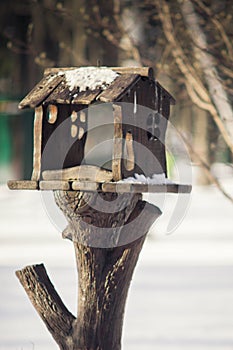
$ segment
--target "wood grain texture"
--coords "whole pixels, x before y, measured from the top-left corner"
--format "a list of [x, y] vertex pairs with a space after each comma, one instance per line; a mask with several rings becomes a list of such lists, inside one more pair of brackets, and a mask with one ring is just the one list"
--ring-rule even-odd
[[63, 81], [48, 95], [46, 99], [44, 99], [44, 103], [49, 104], [57, 103], [58, 104], [68, 104], [71, 102], [72, 96], [71, 92], [70, 92], [69, 88], [65, 82], [63, 77]]
[[95, 101], [97, 97], [102, 91], [101, 89], [96, 89], [94, 90], [90, 90], [79, 92], [72, 92], [72, 98], [71, 103], [74, 104], [81, 104], [88, 105]]
[[41, 181], [39, 182], [39, 186], [40, 190], [63, 190], [65, 191], [70, 190], [70, 183], [67, 181], [57, 180], [49, 181]]
[[[147, 233], [151, 225], [161, 214], [159, 209], [141, 200], [141, 195], [130, 195], [124, 194], [118, 202], [116, 197], [113, 193], [102, 194], [102, 201], [101, 210], [97, 210], [96, 205], [99, 194], [95, 194], [68, 192], [59, 192], [55, 193], [56, 202], [65, 215], [69, 224], [63, 236], [73, 241], [77, 261], [79, 281], [78, 286], [78, 314], [73, 326], [73, 340], [75, 345], [74, 349], [103, 350], [121, 350], [121, 339], [124, 311], [128, 291], [134, 270]], [[104, 212], [103, 207], [104, 202], [110, 212]], [[108, 245], [113, 243], [112, 247], [108, 249]]]
[[27, 94], [27, 96], [20, 102], [19, 107], [21, 109], [29, 107], [34, 108], [41, 104], [52, 92], [61, 82], [63, 79], [63, 77], [58, 75], [51, 75], [53, 74], [46, 76]]
[[44, 72], [44, 76], [47, 76], [51, 74], [56, 74], [60, 72], [64, 72], [69, 70], [73, 70], [78, 68], [80, 67], [49, 67], [45, 69]]
[[152, 79], [154, 78], [154, 72], [152, 67], [110, 67], [110, 69], [117, 72], [117, 73], [124, 74], [137, 74], [143, 76], [148, 77]]
[[[81, 192], [69, 191], [65, 192], [59, 191], [55, 191], [54, 196], [57, 204], [63, 212], [66, 217], [72, 231], [70, 233], [72, 237], [72, 241], [81, 243], [83, 245], [98, 247], [114, 247], [117, 245], [121, 230], [131, 213], [134, 209], [139, 199], [141, 199], [141, 194], [136, 194], [132, 195], [129, 193], [124, 194], [119, 197], [116, 193]], [[112, 231], [112, 227], [117, 229]]]
[[122, 110], [120, 105], [113, 105], [114, 128], [114, 130], [113, 149], [112, 162], [112, 171], [113, 179], [114, 181], [118, 181], [123, 178], [122, 177], [121, 171], [122, 151], [123, 146], [122, 141], [123, 137], [122, 128]]
[[63, 82], [43, 101], [46, 103], [51, 103], [70, 104], [68, 103], [75, 104], [88, 105], [93, 102], [96, 98], [102, 91], [101, 89], [91, 90], [84, 91], [80, 92], [76, 89], [70, 91], [68, 86]]
[[38, 181], [26, 180], [9, 180], [7, 183], [9, 189], [14, 190], [37, 190], [38, 188]]
[[155, 184], [131, 183], [124, 182], [120, 183], [116, 182], [111, 182], [107, 183], [103, 183], [101, 187], [102, 191], [105, 192], [113, 192], [122, 193], [126, 192], [137, 193], [147, 193], [145, 192], [154, 193], [190, 193], [192, 189], [191, 185], [169, 184], [160, 185]]
[[33, 170], [31, 178], [31, 180], [37, 181], [40, 177], [41, 167], [41, 160], [42, 154], [41, 156], [42, 150], [42, 134], [43, 114], [43, 108], [44, 107], [40, 106], [36, 108], [35, 107], [34, 127], [34, 131], [33, 152]]
[[123, 74], [118, 76], [108, 88], [107, 88], [98, 96], [97, 100], [99, 100], [102, 102], [108, 102], [117, 101], [126, 93], [128, 89], [132, 88], [140, 78], [140, 75], [136, 74]]
[[45, 268], [43, 264], [37, 265], [28, 266], [21, 270], [16, 272], [16, 275], [24, 288], [30, 300], [53, 337], [61, 349], [75, 349], [70, 347], [69, 348], [71, 341], [71, 332], [75, 318], [68, 310], [62, 301], [51, 282], [48, 276]]
[[9, 189], [14, 190], [49, 190], [90, 191], [96, 192], [94, 191], [109, 193], [147, 193], [145, 192], [154, 193], [190, 193], [192, 190], [192, 186], [183, 184], [175, 184], [159, 185], [151, 184], [149, 185], [145, 184], [122, 182], [106, 182], [84, 181], [72, 181], [52, 180], [42, 181], [20, 180], [11, 180], [7, 182]]
[[124, 161], [124, 165], [127, 171], [133, 171], [135, 166], [135, 157], [133, 145], [133, 139], [132, 132], [127, 131], [126, 134], [125, 138], [124, 153], [124, 157], [123, 155]]
[[113, 177], [113, 176], [112, 172], [104, 169], [102, 169], [96, 166], [88, 165], [79, 165], [81, 166], [77, 166], [64, 169], [54, 170], [47, 170], [43, 171], [42, 176], [44, 180], [62, 180], [66, 181], [71, 180], [80, 180], [81, 182], [86, 181], [100, 182], [103, 181], [111, 181]]
[[92, 191], [94, 192], [98, 190], [99, 188], [99, 183], [95, 182], [87, 181], [73, 181], [72, 184], [72, 189], [76, 191]]

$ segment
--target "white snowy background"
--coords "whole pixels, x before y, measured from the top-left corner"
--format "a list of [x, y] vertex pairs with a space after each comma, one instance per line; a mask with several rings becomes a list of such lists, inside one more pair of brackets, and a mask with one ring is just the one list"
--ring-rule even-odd
[[[164, 214], [152, 228], [142, 252], [134, 274], [127, 302], [124, 325], [123, 350], [181, 350], [229, 350], [233, 348], [233, 206], [214, 186], [193, 188], [189, 209], [184, 219], [175, 232], [169, 235], [165, 234], [166, 226], [174, 200], [175, 195], [167, 195]], [[77, 305], [77, 278], [74, 254], [71, 242], [63, 240], [45, 212], [41, 193], [34, 191], [10, 191], [3, 184], [0, 189], [0, 350], [56, 350], [57, 346], [31, 304], [26, 294], [15, 275], [15, 271], [27, 265], [43, 262], [52, 281], [68, 308], [75, 314]], [[224, 187], [233, 194], [233, 184], [232, 177], [223, 179]], [[149, 199], [156, 204], [158, 196], [154, 195]]]

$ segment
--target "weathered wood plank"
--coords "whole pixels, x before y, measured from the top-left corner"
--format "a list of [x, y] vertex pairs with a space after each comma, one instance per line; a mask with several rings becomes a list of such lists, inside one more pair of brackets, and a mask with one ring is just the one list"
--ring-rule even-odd
[[30, 92], [24, 99], [20, 102], [19, 107], [21, 109], [28, 107], [34, 108], [35, 107], [42, 103], [63, 80], [63, 76], [50, 74], [44, 77]]
[[167, 184], [162, 185], [150, 184], [128, 183], [120, 182], [121, 183], [116, 182], [111, 182], [113, 183], [106, 183], [102, 184], [101, 188], [103, 192], [115, 192], [122, 193], [126, 192], [141, 193], [151, 192], [152, 193], [167, 193], [165, 192], [172, 193], [190, 193], [192, 189], [192, 185]]
[[70, 103], [71, 99], [72, 99], [72, 95], [70, 91], [68, 86], [66, 85], [65, 81], [62, 81], [44, 101], [46, 103], [51, 103], [49, 104], [56, 103]]
[[81, 104], [88, 105], [93, 102], [102, 91], [101, 89], [89, 90], [80, 92], [76, 89], [72, 91], [70, 91], [68, 86], [64, 83], [62, 82], [48, 97], [44, 102], [47, 103], [59, 103], [70, 104], [68, 103], [75, 104]]
[[140, 75], [136, 74], [122, 74], [115, 79], [112, 84], [97, 97], [97, 100], [99, 100], [103, 102], [111, 102], [119, 100], [126, 92], [128, 89], [135, 85], [140, 78]]
[[72, 189], [76, 191], [95, 191], [99, 189], [99, 183], [95, 182], [85, 181], [73, 181], [72, 184]]
[[170, 102], [171, 105], [175, 105], [176, 103], [176, 101], [174, 97], [163, 87], [160, 83], [156, 82], [157, 86], [161, 89], [162, 93], [163, 94], [167, 96], [169, 98]]
[[192, 185], [188, 185], [181, 184], [177, 185], [178, 187], [178, 193], [191, 193], [192, 189]]
[[97, 89], [93, 90], [89, 90], [80, 92], [75, 92], [75, 90], [72, 94], [72, 98], [71, 103], [74, 104], [81, 104], [88, 105], [94, 101], [95, 101], [97, 97], [102, 91], [101, 89]]
[[113, 177], [113, 176], [112, 172], [104, 169], [102, 169], [96, 166], [86, 165], [80, 165], [82, 166], [77, 166], [69, 168], [56, 170], [47, 170], [43, 171], [42, 176], [43, 180], [62, 180], [66, 181], [70, 180], [91, 181], [98, 182], [107, 181], [111, 181]]
[[127, 171], [133, 171], [133, 170], [135, 166], [135, 158], [133, 144], [133, 138], [132, 133], [127, 131], [126, 134], [125, 138], [124, 153], [124, 165]]
[[11, 180], [7, 182], [9, 189], [14, 190], [64, 190], [87, 191], [94, 191], [99, 190], [104, 192], [121, 193], [148, 193], [146, 192], [155, 193], [190, 193], [192, 189], [192, 185], [171, 184], [163, 185], [130, 183], [124, 182], [104, 182], [92, 181], [75, 181], [71, 182], [71, 187], [69, 181], [56, 180], [44, 181], [18, 180]]
[[111, 70], [115, 71], [120, 74], [137, 74], [143, 76], [148, 77], [152, 79], [154, 78], [154, 72], [152, 67], [110, 67]]
[[55, 181], [50, 180], [52, 181], [41, 181], [39, 182], [39, 186], [40, 190], [63, 190], [65, 191], [70, 190], [70, 185], [68, 181], [64, 181], [58, 180], [59, 181], [53, 180]]
[[59, 103], [70, 104], [68, 103], [75, 104], [81, 104], [88, 105], [93, 102], [102, 91], [101, 89], [90, 90], [78, 92], [80, 91], [77, 89], [70, 91], [68, 86], [64, 83], [63, 82], [43, 101], [46, 103]]
[[101, 190], [104, 192], [121, 193], [128, 193], [132, 192], [131, 185], [130, 183], [123, 183], [111, 182], [109, 183], [103, 183], [101, 186]]
[[123, 138], [122, 129], [122, 111], [121, 106], [117, 105], [113, 105], [114, 123], [114, 134], [113, 145], [112, 166], [112, 170], [113, 180], [115, 181], [119, 181], [122, 177], [121, 169], [122, 153], [122, 146], [123, 148], [122, 141], [122, 136]]
[[33, 160], [33, 170], [31, 180], [35, 181], [39, 180], [40, 176], [41, 168], [41, 162], [42, 142], [42, 130], [43, 112], [43, 108], [44, 107], [40, 106], [35, 109], [34, 128], [34, 139]]
[[49, 67], [45, 69], [44, 72], [44, 76], [47, 76], [51, 74], [56, 74], [60, 72], [63, 72], [76, 69], [81, 67]]
[[38, 188], [38, 181], [26, 180], [9, 180], [7, 183], [9, 189], [14, 190], [37, 190]]

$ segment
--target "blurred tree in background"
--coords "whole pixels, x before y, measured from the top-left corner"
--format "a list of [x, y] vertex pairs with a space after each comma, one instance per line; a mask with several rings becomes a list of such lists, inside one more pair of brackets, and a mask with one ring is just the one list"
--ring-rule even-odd
[[[209, 183], [211, 176], [207, 173], [214, 162], [232, 163], [233, 146], [233, 117], [231, 104], [233, 95], [232, 79], [233, 41], [233, 29], [232, 25], [233, 5], [231, 0], [172, 0], [133, 0], [112, 0], [108, 1], [100, 0], [57, 0], [1, 0], [0, 7], [1, 44], [0, 49], [1, 62], [0, 71], [0, 94], [1, 100], [15, 101], [24, 96], [42, 76], [44, 68], [55, 66], [69, 66], [96, 65], [98, 60], [101, 65], [115, 66], [151, 66], [155, 69], [156, 77], [176, 98], [178, 104], [173, 110], [172, 121], [188, 141], [188, 146], [195, 162], [207, 165], [206, 175], [202, 172], [199, 176], [199, 183]], [[13, 139], [14, 151], [7, 157], [16, 158], [15, 148], [19, 151], [18, 158], [28, 157], [23, 162], [31, 165], [31, 144], [32, 114], [22, 115], [15, 110], [11, 114], [7, 126], [1, 127], [1, 139], [5, 144], [6, 134]], [[23, 170], [29, 178], [30, 169], [21, 167], [21, 178]]]

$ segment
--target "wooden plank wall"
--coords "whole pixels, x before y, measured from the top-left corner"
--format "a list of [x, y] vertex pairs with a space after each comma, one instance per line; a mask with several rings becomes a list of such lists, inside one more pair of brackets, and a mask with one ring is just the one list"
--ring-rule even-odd
[[[161, 89], [158, 89], [158, 101], [156, 101], [156, 86], [154, 81], [147, 78], [142, 77], [132, 89], [128, 90], [128, 92], [121, 100], [123, 103], [123, 137], [125, 138], [126, 134], [128, 131], [132, 132], [133, 139], [138, 141], [134, 143], [135, 163], [135, 168], [128, 172], [124, 164], [123, 160], [121, 165], [123, 177], [129, 177], [136, 173], [142, 174], [143, 173], [147, 176], [151, 176], [154, 174], [164, 172], [166, 175], [166, 163], [164, 141], [164, 132], [161, 136], [161, 140], [149, 140], [147, 132], [148, 128], [147, 122], [148, 116], [151, 112], [158, 108], [161, 115], [167, 106], [167, 101], [164, 102], [162, 98]], [[135, 113], [135, 92], [136, 94], [136, 102], [138, 106]], [[166, 123], [162, 123], [163, 128], [166, 128]]]
[[[75, 122], [72, 122], [71, 115], [74, 109], [77, 113], [85, 106], [81, 105], [76, 106], [68, 105], [58, 105], [58, 116], [56, 122], [53, 124], [48, 123], [46, 116], [47, 110], [46, 106], [44, 106], [44, 112], [42, 136], [42, 170], [52, 170], [66, 168], [75, 166], [80, 165], [83, 159], [84, 153], [84, 147], [86, 138], [87, 118], [85, 118], [85, 122], [81, 122], [79, 116]], [[71, 130], [72, 124], [76, 125], [79, 130], [80, 126], [84, 130], [84, 134], [80, 140], [76, 138], [72, 138], [71, 134]]]

